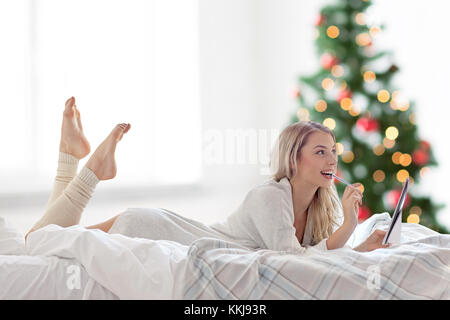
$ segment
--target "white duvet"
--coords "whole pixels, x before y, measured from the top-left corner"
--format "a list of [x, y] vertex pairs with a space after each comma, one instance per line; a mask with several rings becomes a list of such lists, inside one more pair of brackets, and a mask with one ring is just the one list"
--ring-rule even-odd
[[119, 299], [114, 294], [97, 283], [90, 277], [82, 265], [77, 260], [62, 258], [58, 256], [48, 255], [29, 255], [25, 246], [24, 235], [19, 232], [3, 218], [0, 216], [0, 299], [90, 299]]
[[[171, 241], [130, 238], [117, 234], [108, 234], [98, 230], [89, 230], [77, 225], [65, 229], [55, 225], [47, 226], [30, 234], [25, 245], [22, 235], [10, 228], [4, 220], [0, 218], [0, 281], [4, 290], [0, 290], [0, 299], [41, 298], [84, 299], [415, 299], [450, 299], [450, 235], [442, 235], [420, 225], [402, 224], [402, 243], [387, 249], [379, 249], [364, 254], [345, 248], [324, 252], [311, 248], [301, 255], [265, 250], [252, 251], [229, 242], [203, 238], [186, 247]], [[348, 244], [355, 247], [376, 228], [385, 229], [390, 221], [389, 215], [385, 213], [374, 215], [358, 227]], [[35, 270], [29, 267], [34, 260], [39, 267]], [[22, 278], [16, 284], [11, 277]]]

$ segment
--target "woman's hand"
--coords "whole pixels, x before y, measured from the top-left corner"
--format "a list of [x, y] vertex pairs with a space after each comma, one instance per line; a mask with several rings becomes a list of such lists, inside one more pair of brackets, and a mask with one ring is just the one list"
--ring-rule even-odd
[[385, 245], [382, 244], [382, 240], [383, 240], [386, 233], [386, 231], [384, 231], [377, 229], [360, 245], [356, 248], [354, 249], [357, 251], [366, 252], [374, 250], [380, 248], [387, 248], [391, 245], [389, 243]]
[[357, 187], [362, 184], [356, 183], [351, 186], [347, 186], [343, 194], [342, 198], [342, 202], [344, 217], [344, 223], [348, 224], [352, 226], [356, 227], [358, 221], [359, 207], [362, 203], [362, 198], [363, 196], [361, 191]]

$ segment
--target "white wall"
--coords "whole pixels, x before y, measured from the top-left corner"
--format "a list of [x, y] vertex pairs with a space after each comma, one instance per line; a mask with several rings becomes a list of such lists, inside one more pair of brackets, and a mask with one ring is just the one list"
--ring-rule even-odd
[[[254, 37], [257, 30], [255, 8], [256, 1], [228, 0], [200, 0], [199, 5], [200, 13], [199, 34], [200, 50], [200, 84], [203, 131], [204, 135], [210, 130], [218, 130], [224, 133], [226, 129], [255, 128], [258, 122], [258, 111], [255, 104], [258, 87], [255, 81], [257, 67], [255, 59], [256, 42]], [[207, 186], [215, 186], [219, 187], [241, 183], [247, 184], [255, 178], [256, 169], [248, 166], [224, 165], [205, 165], [204, 170], [204, 178], [203, 183]]]
[[[259, 130], [280, 130], [289, 123], [290, 116], [295, 113], [298, 107], [292, 93], [297, 83], [297, 77], [303, 72], [313, 71], [317, 60], [314, 50], [313, 35], [313, 24], [317, 9], [323, 1], [273, 0], [200, 0], [200, 63], [201, 67], [200, 78], [203, 130], [215, 129], [224, 130], [237, 128]], [[247, 181], [250, 186], [265, 180], [267, 176], [261, 175], [261, 164], [255, 165], [239, 165], [206, 166], [204, 183], [209, 185], [218, 183], [235, 185], [237, 181]]]
[[291, 116], [296, 113], [299, 106], [297, 101], [293, 97], [293, 90], [297, 87], [299, 76], [316, 72], [319, 65], [314, 42], [314, 23], [321, 6], [327, 1], [271, 0], [258, 1], [258, 29], [257, 40], [259, 66], [257, 70], [258, 92], [257, 99], [258, 107], [263, 110], [259, 123], [261, 127], [277, 127], [282, 128], [288, 124]]

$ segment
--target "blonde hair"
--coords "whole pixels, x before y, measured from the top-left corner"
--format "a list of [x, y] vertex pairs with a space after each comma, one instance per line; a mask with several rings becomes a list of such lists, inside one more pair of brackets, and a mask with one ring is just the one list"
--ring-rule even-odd
[[[301, 121], [289, 125], [281, 132], [277, 140], [273, 149], [270, 161], [270, 165], [272, 173], [271, 177], [278, 183], [284, 176], [290, 180], [297, 175], [297, 159], [300, 157], [302, 148], [307, 142], [310, 135], [314, 132], [321, 131], [330, 134], [336, 143], [335, 135], [329, 128], [319, 123], [311, 121]], [[339, 224], [342, 217], [342, 205], [338, 195], [336, 187], [333, 183], [329, 188], [319, 187], [315, 194], [313, 199], [308, 208], [308, 220], [311, 219], [312, 227], [312, 241], [311, 245], [317, 244], [322, 240], [331, 236], [335, 229]]]

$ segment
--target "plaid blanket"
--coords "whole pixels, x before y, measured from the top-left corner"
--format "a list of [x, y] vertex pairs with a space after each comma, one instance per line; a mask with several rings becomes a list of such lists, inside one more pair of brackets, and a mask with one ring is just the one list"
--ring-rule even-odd
[[187, 284], [184, 291], [184, 299], [367, 299], [450, 299], [450, 235], [437, 234], [387, 248], [361, 253], [348, 248], [342, 248], [325, 252], [313, 249], [302, 255], [267, 250], [251, 251], [232, 243], [216, 239], [202, 238], [191, 244], [188, 253], [190, 269], [193, 276]]

